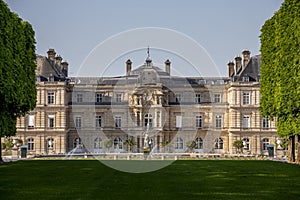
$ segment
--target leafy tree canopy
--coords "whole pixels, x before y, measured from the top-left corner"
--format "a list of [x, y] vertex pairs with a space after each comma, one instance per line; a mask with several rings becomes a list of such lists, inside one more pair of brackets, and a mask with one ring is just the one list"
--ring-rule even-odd
[[274, 15], [272, 18], [266, 21], [261, 30], [261, 57], [262, 61], [261, 72], [261, 86], [260, 90], [262, 95], [260, 109], [262, 114], [266, 117], [277, 119], [277, 131], [280, 137], [289, 137], [300, 133], [300, 51], [300, 0], [285, 0], [278, 11]]
[[36, 102], [35, 68], [36, 66], [35, 61], [36, 57], [35, 50], [35, 46], [34, 31], [29, 23], [23, 21], [14, 13], [12, 13], [4, 2], [0, 0], [0, 48], [0, 107], [1, 105], [0, 114], [0, 137], [14, 135], [16, 132], [16, 119], [21, 116], [25, 115], [29, 111], [35, 108]]

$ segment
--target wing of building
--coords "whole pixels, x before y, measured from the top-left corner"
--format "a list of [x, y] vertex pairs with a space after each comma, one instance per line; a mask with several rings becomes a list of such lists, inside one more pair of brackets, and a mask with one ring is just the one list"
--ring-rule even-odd
[[125, 61], [126, 75], [118, 77], [68, 77], [68, 62], [62, 62], [62, 58], [56, 55], [54, 50], [50, 49], [47, 56], [37, 56], [37, 104], [36, 108], [25, 116], [19, 119], [17, 123], [17, 137], [28, 145], [28, 154], [65, 154], [69, 152], [88, 152], [92, 153], [111, 152], [143, 152], [146, 145], [155, 152], [185, 152], [190, 151], [204, 153], [235, 154], [237, 150], [232, 143], [237, 140], [242, 140], [244, 146], [241, 151], [245, 154], [258, 155], [267, 155], [267, 146], [275, 144], [275, 155], [282, 155], [283, 151], [276, 133], [275, 122], [264, 118], [260, 115], [259, 108], [260, 94], [259, 90], [260, 64], [260, 56], [250, 56], [250, 51], [246, 50], [242, 52], [242, 57], [236, 57], [233, 62], [228, 63], [228, 77], [180, 77], [171, 75], [171, 62], [166, 60], [164, 69], [154, 66], [148, 52], [145, 64], [133, 69], [131, 60]]

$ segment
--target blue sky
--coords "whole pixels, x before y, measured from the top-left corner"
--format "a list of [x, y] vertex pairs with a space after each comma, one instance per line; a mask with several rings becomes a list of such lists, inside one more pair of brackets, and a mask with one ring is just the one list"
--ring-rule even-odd
[[[147, 1], [135, 0], [120, 1], [114, 0], [109, 1], [93, 0], [84, 1], [80, 0], [4, 0], [9, 6], [11, 10], [15, 12], [22, 18], [32, 24], [36, 34], [36, 45], [38, 54], [46, 55], [46, 51], [51, 47], [70, 63], [70, 76], [75, 75], [78, 71], [84, 60], [97, 45], [112, 36], [131, 29], [147, 27], [158, 27], [175, 30], [186, 35], [194, 40], [206, 50], [215, 64], [221, 76], [227, 76], [227, 62], [232, 59], [244, 49], [249, 49], [253, 55], [259, 54], [259, 38], [261, 26], [278, 10], [283, 0], [190, 0], [186, 1], [158, 0]], [[133, 51], [129, 54], [118, 57], [119, 61], [113, 61], [112, 74], [121, 75], [125, 73], [125, 61], [131, 56], [134, 66], [141, 64], [146, 57], [146, 52]], [[196, 74], [191, 70], [186, 70], [184, 62], [173, 58], [172, 66], [176, 67], [184, 75], [193, 76]], [[162, 55], [169, 56], [154, 51], [151, 55], [153, 62], [163, 63], [168, 57], [162, 59]], [[145, 38], [145, 46], [150, 45]]]

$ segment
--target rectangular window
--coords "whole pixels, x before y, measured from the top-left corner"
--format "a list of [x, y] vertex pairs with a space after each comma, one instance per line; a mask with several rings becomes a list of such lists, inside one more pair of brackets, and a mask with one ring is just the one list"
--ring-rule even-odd
[[270, 143], [269, 144], [269, 139], [268, 138], [264, 138], [262, 141], [262, 148], [263, 150], [267, 150], [269, 148], [267, 148]]
[[216, 103], [220, 103], [221, 101], [221, 94], [214, 94], [214, 102]]
[[83, 95], [81, 94], [77, 94], [76, 97], [76, 101], [79, 102], [83, 102]]
[[48, 115], [48, 127], [50, 128], [54, 128], [54, 117], [56, 116], [52, 115]]
[[182, 126], [182, 116], [176, 116], [176, 128], [181, 128]]
[[266, 129], [269, 128], [270, 128], [270, 120], [267, 118], [263, 118], [262, 123], [262, 127]]
[[103, 94], [101, 93], [96, 93], [96, 101], [97, 103], [101, 103], [103, 100]]
[[202, 128], [202, 116], [200, 115], [201, 116], [196, 116], [196, 128]]
[[35, 123], [34, 115], [28, 115], [28, 127], [32, 127], [30, 128], [34, 127], [34, 121]]
[[250, 117], [248, 116], [243, 116], [243, 128], [246, 129], [250, 128]]
[[79, 129], [82, 127], [82, 120], [80, 116], [76, 116], [75, 119], [75, 126], [78, 130]]
[[116, 94], [116, 102], [121, 102], [122, 100], [122, 94]]
[[33, 138], [29, 138], [27, 141], [28, 145], [28, 150], [34, 150], [34, 139]]
[[148, 128], [147, 129], [152, 127], [152, 121], [153, 119], [151, 114], [146, 114], [144, 117], [144, 126]]
[[175, 97], [175, 101], [176, 103], [180, 103], [181, 101], [181, 95], [180, 94], [176, 94]]
[[183, 139], [181, 138], [176, 138], [175, 149], [183, 149]]
[[48, 104], [54, 104], [54, 92], [48, 92]]
[[195, 102], [197, 103], [201, 103], [201, 95], [200, 94], [196, 94], [195, 97]]
[[249, 105], [250, 103], [250, 94], [246, 92], [244, 93], [243, 94], [243, 105]]
[[216, 128], [222, 128], [222, 116], [221, 115], [217, 115], [216, 118], [216, 122], [215, 120], [216, 124]]
[[97, 115], [96, 118], [96, 128], [98, 128], [102, 127], [102, 117], [99, 115]]
[[121, 116], [115, 116], [115, 128], [121, 128]]

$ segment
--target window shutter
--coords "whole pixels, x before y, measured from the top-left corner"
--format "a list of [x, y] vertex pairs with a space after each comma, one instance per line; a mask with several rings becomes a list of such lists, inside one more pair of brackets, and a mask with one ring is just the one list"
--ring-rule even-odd
[[28, 118], [28, 126], [33, 127], [34, 125], [34, 115], [29, 115]]
[[181, 128], [182, 126], [182, 116], [176, 116], [176, 128]]

